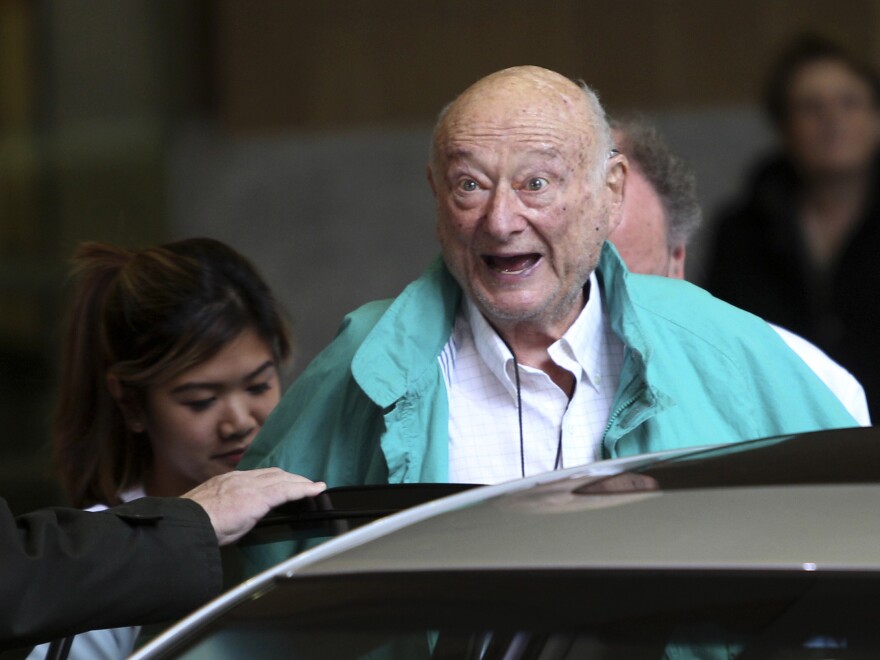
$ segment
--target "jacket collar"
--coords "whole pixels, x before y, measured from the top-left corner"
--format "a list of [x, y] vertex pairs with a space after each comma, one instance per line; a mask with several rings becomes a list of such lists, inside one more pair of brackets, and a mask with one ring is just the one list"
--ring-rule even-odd
[[[462, 293], [459, 286], [438, 256], [422, 276], [409, 285], [392, 303], [358, 349], [352, 362], [352, 374], [366, 395], [382, 408], [388, 408], [409, 392], [423, 378], [432, 376], [439, 355], [450, 337]], [[613, 245], [606, 240], [597, 269], [597, 278], [604, 291], [611, 327], [624, 344], [626, 352], [612, 423], [629, 403], [639, 401], [642, 405], [635, 407], [644, 412], [650, 407], [671, 405], [671, 399], [649, 384], [654, 381], [652, 363], [653, 350], [646, 337], [642, 310], [629, 282], [631, 276]], [[620, 422], [628, 429], [644, 420], [641, 415], [637, 418], [621, 417]]]
[[664, 409], [676, 404], [674, 400], [655, 385], [663, 381], [663, 375], [658, 373], [654, 356], [655, 348], [649, 338], [651, 334], [651, 322], [639, 296], [644, 290], [635, 280], [644, 276], [631, 274], [611, 242], [606, 241], [602, 251], [596, 273], [604, 290], [611, 328], [625, 345], [625, 353], [618, 391], [605, 434], [618, 437]]
[[414, 384], [430, 374], [437, 363], [437, 359], [450, 337], [461, 296], [461, 289], [438, 256], [423, 275], [406, 287], [385, 312], [358, 349], [352, 361], [352, 374], [358, 384], [369, 398], [382, 408], [388, 408], [412, 389]]

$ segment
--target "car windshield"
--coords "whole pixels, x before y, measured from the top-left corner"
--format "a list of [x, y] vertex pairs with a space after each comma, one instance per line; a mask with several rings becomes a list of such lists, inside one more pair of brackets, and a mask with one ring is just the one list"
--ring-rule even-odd
[[372, 660], [382, 658], [468, 659], [675, 658], [852, 658], [877, 657], [880, 641], [872, 606], [880, 585], [876, 576], [847, 574], [823, 575], [796, 573], [730, 575], [718, 573], [656, 572], [525, 571], [516, 575], [486, 571], [303, 577], [279, 582], [278, 587], [233, 609], [169, 656], [192, 659], [274, 658]]

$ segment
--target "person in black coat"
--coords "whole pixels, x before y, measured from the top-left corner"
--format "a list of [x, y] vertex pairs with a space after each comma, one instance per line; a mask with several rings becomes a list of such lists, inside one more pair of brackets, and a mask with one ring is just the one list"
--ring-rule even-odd
[[880, 415], [880, 346], [875, 339], [880, 333], [880, 264], [876, 261], [880, 243], [880, 158], [880, 80], [874, 72], [832, 43], [806, 37], [795, 44], [778, 65], [770, 83], [766, 107], [782, 139], [783, 151], [764, 160], [753, 174], [747, 194], [721, 214], [707, 263], [706, 288], [717, 296], [796, 333], [813, 342], [852, 373], [864, 386], [872, 417]]
[[222, 580], [219, 546], [236, 541], [273, 507], [290, 500], [319, 494], [325, 486], [275, 468], [228, 473], [211, 479], [178, 498], [147, 497], [97, 513], [70, 508], [48, 508], [14, 518], [4, 499], [0, 503], [0, 648], [25, 646], [87, 630], [161, 622], [184, 615], [221, 592]]

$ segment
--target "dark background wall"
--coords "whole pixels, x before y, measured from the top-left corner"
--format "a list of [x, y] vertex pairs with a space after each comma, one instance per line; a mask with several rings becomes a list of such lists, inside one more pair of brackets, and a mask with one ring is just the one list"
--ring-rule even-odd
[[[61, 499], [53, 487], [46, 448], [67, 260], [77, 242], [91, 238], [140, 245], [187, 235], [211, 235], [229, 242], [257, 262], [295, 321], [301, 351], [294, 373], [332, 336], [341, 314], [368, 299], [393, 295], [434, 257], [431, 199], [423, 175], [431, 123], [440, 107], [481, 75], [524, 62], [546, 66], [591, 83], [612, 112], [641, 109], [658, 122], [668, 139], [697, 169], [702, 200], [709, 213], [736, 190], [744, 167], [773, 140], [756, 104], [766, 69], [788, 38], [807, 29], [837, 39], [873, 63], [880, 61], [880, 0], [611, 1], [439, 0], [262, 0], [258, 2], [180, 0], [0, 0], [0, 429], [0, 489], [17, 511]], [[700, 279], [700, 242], [693, 249], [692, 278]]]

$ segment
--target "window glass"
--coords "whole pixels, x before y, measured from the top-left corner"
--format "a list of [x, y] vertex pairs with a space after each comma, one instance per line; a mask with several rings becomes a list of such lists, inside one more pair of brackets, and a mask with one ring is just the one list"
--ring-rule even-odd
[[581, 658], [849, 658], [880, 657], [880, 634], [871, 605], [880, 593], [880, 580], [871, 574], [701, 574], [684, 571], [646, 574], [635, 572], [526, 571], [514, 575], [509, 572], [437, 573], [290, 579], [264, 595], [247, 601], [211, 624], [186, 650], [166, 657], [194, 659], [270, 658], [380, 660], [528, 658], [542, 660]]

